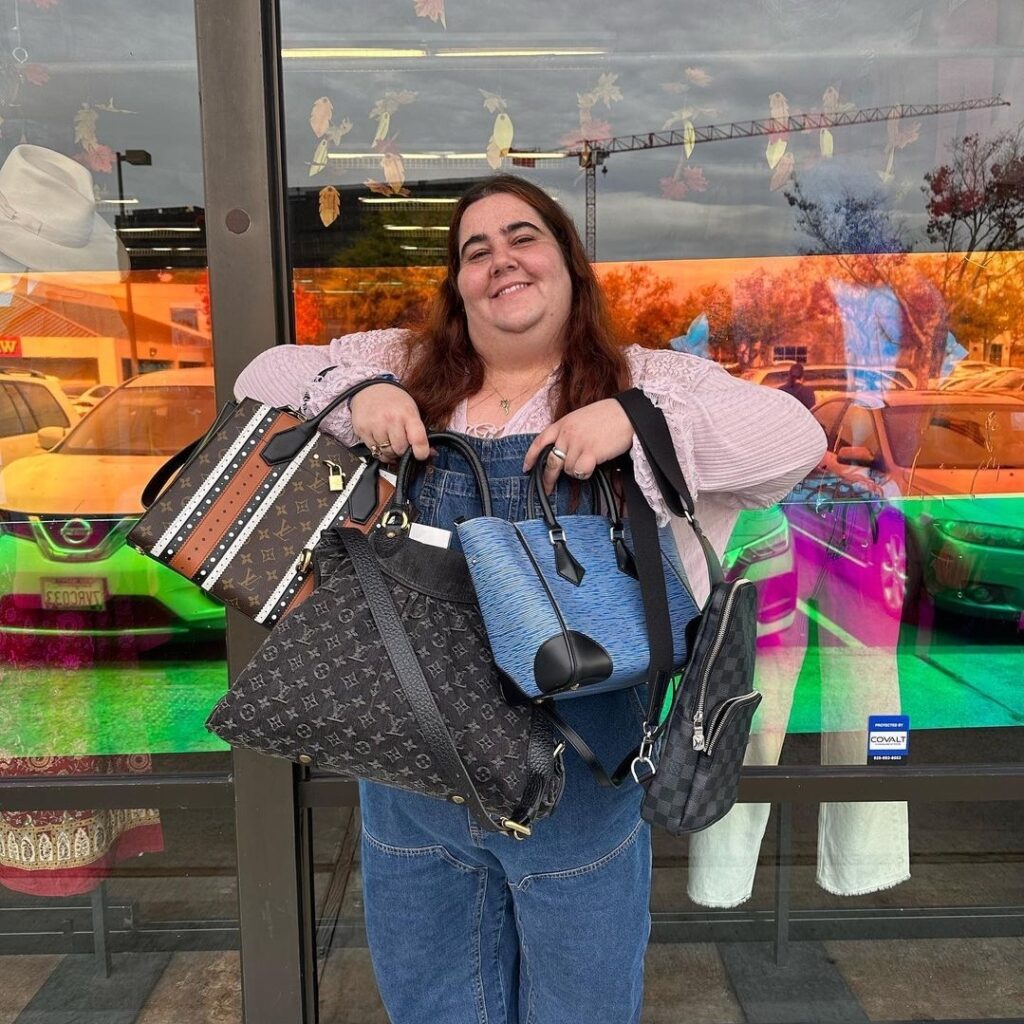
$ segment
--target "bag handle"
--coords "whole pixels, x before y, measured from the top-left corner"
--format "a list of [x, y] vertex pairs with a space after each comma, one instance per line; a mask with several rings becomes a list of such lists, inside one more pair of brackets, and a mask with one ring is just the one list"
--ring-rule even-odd
[[454, 743], [427, 682], [368, 542], [359, 531], [341, 530], [337, 532], [349, 556], [398, 680], [432, 756], [435, 768], [449, 786], [463, 798], [474, 815], [484, 827], [496, 833], [509, 834], [524, 838], [530, 834], [528, 822], [504, 818], [496, 823], [487, 811]]
[[299, 423], [294, 427], [278, 432], [264, 447], [261, 453], [262, 458], [269, 466], [292, 460], [313, 437], [324, 419], [345, 401], [349, 400], [365, 388], [379, 384], [387, 384], [405, 391], [404, 387], [392, 377], [377, 376], [359, 381], [335, 397], [315, 416]]
[[[262, 456], [270, 465], [288, 461], [304, 447], [324, 418], [344, 401], [370, 385], [384, 383], [402, 388], [392, 377], [376, 377], [360, 381], [336, 397], [316, 416], [275, 435], [265, 447]], [[232, 401], [226, 403], [207, 432], [174, 454], [156, 470], [142, 491], [141, 502], [144, 509], [149, 509], [167, 485], [184, 467], [199, 450], [212, 438], [238, 406], [238, 402]], [[279, 446], [278, 440], [285, 438]]]
[[[577, 586], [581, 585], [586, 569], [575, 559], [567, 545], [564, 530], [556, 518], [548, 497], [544, 492], [543, 481], [544, 464], [554, 449], [554, 444], [548, 444], [542, 451], [532, 469], [528, 483], [527, 502], [527, 517], [532, 520], [534, 513], [534, 496], [538, 499], [550, 542], [554, 550], [555, 564], [558, 575]], [[595, 510], [599, 511], [601, 499], [606, 504], [611, 521], [609, 538], [615, 550], [617, 565], [620, 571], [637, 579], [637, 570], [633, 556], [625, 543], [623, 525], [611, 486], [602, 467], [597, 467], [590, 481]]]
[[[486, 469], [473, 448], [463, 436], [457, 433], [448, 431], [427, 432], [428, 444], [449, 447], [459, 452], [467, 461], [475, 479], [480, 496], [483, 516], [492, 517], [493, 511]], [[416, 459], [410, 447], [401, 457], [396, 475], [396, 482], [391, 507], [382, 519], [382, 525], [388, 525], [393, 512], [408, 514], [409, 503], [408, 490], [412, 474], [417, 471], [421, 463]]]

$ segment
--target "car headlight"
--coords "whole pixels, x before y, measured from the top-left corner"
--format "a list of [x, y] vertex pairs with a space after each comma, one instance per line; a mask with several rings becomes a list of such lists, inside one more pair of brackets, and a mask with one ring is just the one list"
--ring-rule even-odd
[[723, 568], [727, 571], [740, 562], [747, 565], [775, 557], [785, 552], [790, 545], [790, 534], [788, 521], [783, 519], [778, 526], [765, 535], [756, 538], [745, 545], [727, 550], [722, 557]]
[[34, 540], [34, 536], [31, 522], [28, 516], [23, 513], [0, 509], [0, 536], [6, 535], [18, 537], [23, 539]]
[[939, 533], [948, 538], [978, 545], [1007, 548], [1024, 548], [1024, 528], [981, 523], [959, 520], [937, 520], [934, 524]]

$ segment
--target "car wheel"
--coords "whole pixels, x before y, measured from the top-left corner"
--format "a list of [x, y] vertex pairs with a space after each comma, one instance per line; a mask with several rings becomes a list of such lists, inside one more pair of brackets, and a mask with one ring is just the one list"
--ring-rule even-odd
[[921, 581], [920, 564], [915, 543], [904, 520], [886, 522], [881, 526], [877, 546], [876, 570], [881, 601], [887, 613], [908, 622], [916, 621], [919, 610], [921, 594]]

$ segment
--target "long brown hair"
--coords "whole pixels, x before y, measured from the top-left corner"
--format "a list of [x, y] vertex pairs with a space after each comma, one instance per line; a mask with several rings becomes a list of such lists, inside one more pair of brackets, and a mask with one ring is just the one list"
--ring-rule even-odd
[[484, 365], [471, 342], [457, 282], [460, 267], [459, 232], [464, 213], [473, 203], [496, 194], [512, 194], [536, 210], [559, 244], [573, 286], [564, 352], [555, 389], [554, 420], [582, 406], [611, 396], [631, 386], [629, 368], [614, 331], [599, 284], [571, 219], [557, 202], [538, 186], [512, 175], [496, 175], [470, 187], [453, 210], [447, 242], [447, 273], [438, 290], [424, 324], [409, 337], [407, 370], [402, 382], [416, 401], [425, 423], [433, 427], [446, 426], [460, 401], [477, 393], [484, 383]]

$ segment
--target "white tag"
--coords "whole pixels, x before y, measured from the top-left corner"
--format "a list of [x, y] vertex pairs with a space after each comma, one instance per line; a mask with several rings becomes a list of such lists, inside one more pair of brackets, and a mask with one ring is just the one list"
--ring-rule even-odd
[[409, 539], [446, 549], [450, 546], [451, 532], [427, 525], [416, 523], [412, 523], [409, 529]]
[[379, 472], [379, 476], [393, 486], [397, 485], [397, 479], [396, 475], [386, 470], [382, 469]]

